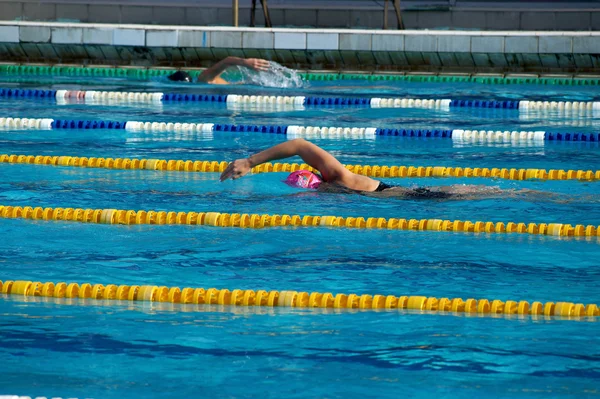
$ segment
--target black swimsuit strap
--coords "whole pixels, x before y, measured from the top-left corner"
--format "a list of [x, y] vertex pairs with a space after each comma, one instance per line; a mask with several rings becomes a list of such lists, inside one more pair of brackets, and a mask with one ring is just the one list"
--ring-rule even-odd
[[380, 192], [393, 187], [394, 186], [392, 186], [380, 181], [378, 186], [375, 190], [375, 192]]

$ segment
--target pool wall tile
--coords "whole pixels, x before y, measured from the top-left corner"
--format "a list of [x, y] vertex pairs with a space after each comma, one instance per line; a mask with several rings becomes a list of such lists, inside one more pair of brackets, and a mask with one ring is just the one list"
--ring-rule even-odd
[[245, 56], [244, 51], [245, 50], [232, 48], [233, 49], [224, 49], [226, 50], [228, 55], [242, 58]]
[[58, 44], [55, 46], [55, 50], [60, 58], [65, 62], [82, 62], [89, 56], [83, 45], [71, 44]]
[[340, 51], [339, 50], [337, 51], [328, 51], [326, 52], [327, 56], [327, 59], [331, 61], [333, 65], [337, 65], [335, 66], [342, 65], [343, 63], [343, 59]]
[[436, 67], [440, 67], [442, 66], [442, 62], [437, 52], [423, 52], [422, 55], [426, 65]]
[[[190, 66], [206, 66], [229, 55], [241, 57], [259, 57], [277, 61], [293, 68], [369, 70], [398, 70], [407, 69], [432, 72], [449, 70], [470, 72], [475, 68], [480, 72], [559, 72], [576, 68], [583, 72], [597, 72], [600, 61], [598, 46], [600, 32], [583, 31], [579, 32], [473, 31], [417, 31], [408, 29], [401, 31], [375, 31], [355, 29], [343, 29], [333, 32], [325, 29], [249, 28], [137, 25], [79, 24], [56, 22], [0, 21], [0, 39], [6, 54], [3, 60], [23, 62], [37, 60], [48, 62], [116, 63], [122, 65], [154, 65], [175, 67]], [[144, 51], [134, 50], [130, 46], [143, 47]], [[41, 44], [47, 45], [42, 51]]]
[[211, 47], [224, 48], [233, 48], [242, 49], [242, 32], [218, 31], [211, 31], [211, 35], [210, 42]]
[[[194, 49], [198, 57], [201, 61], [201, 66], [210, 66], [212, 63], [212, 61], [218, 61], [222, 58], [217, 59], [213, 53], [213, 49], [207, 48], [196, 48]], [[183, 52], [182, 50], [182, 55], [184, 55]]]
[[178, 39], [178, 47], [210, 47], [211, 43], [211, 37], [210, 32], [203, 31], [181, 30], [180, 29]]
[[475, 66], [479, 67], [483, 67], [490, 66], [491, 62], [491, 61], [488, 54], [486, 53], [475, 53], [471, 55]]
[[305, 51], [297, 50], [290, 50], [294, 59], [298, 65], [305, 65], [308, 63], [308, 59]]
[[169, 66], [172, 62], [177, 63], [184, 63], [185, 59], [182, 53], [181, 49], [175, 46], [169, 46], [171, 47], [154, 48], [161, 50], [165, 54], [165, 58], [160, 60], [162, 65]]
[[242, 51], [244, 59], [245, 58], [262, 58], [261, 54], [259, 49], [256, 49], [252, 48], [250, 49], [243, 49]]
[[315, 65], [315, 68], [328, 68], [326, 67], [337, 65], [336, 58], [336, 53], [338, 53], [337, 57], [339, 58], [339, 52], [335, 51], [310, 51], [307, 56], [309, 62]]
[[81, 44], [83, 37], [83, 28], [75, 28], [67, 27], [65, 28], [52, 28], [52, 43], [63, 44]]
[[51, 36], [51, 30], [49, 27], [37, 26], [21, 26], [19, 29], [19, 37], [21, 42], [28, 42], [45, 43], [50, 42]]
[[522, 54], [517, 54], [517, 58], [519, 59], [520, 65], [524, 66], [525, 67], [532, 67], [540, 65], [541, 63], [540, 59], [539, 54], [530, 54], [524, 53]]
[[307, 48], [307, 37], [305, 33], [295, 33], [275, 32], [274, 44], [274, 48], [277, 49], [303, 50]]
[[375, 66], [375, 58], [372, 52], [370, 51], [362, 51], [357, 53], [357, 56], [359, 61], [359, 65], [362, 66]]
[[20, 42], [20, 38], [19, 27], [15, 26], [0, 26], [0, 38], [1, 38], [3, 42], [18, 43]]
[[274, 61], [284, 64], [291, 64], [295, 63], [295, 60], [290, 50], [282, 49], [281, 50], [277, 50], [274, 54]]
[[340, 50], [340, 54], [342, 62], [342, 64], [348, 67], [358, 65], [360, 62], [356, 51], [348, 50]]
[[467, 52], [471, 51], [471, 36], [454, 36], [447, 35], [443, 36], [437, 36], [437, 52]]
[[274, 44], [274, 34], [271, 32], [242, 32], [242, 48], [256, 49], [260, 49], [273, 48]]
[[404, 51], [405, 45], [405, 35], [378, 34], [372, 34], [372, 51]]
[[392, 61], [393, 65], [398, 66], [402, 66], [402, 67], [410, 65], [409, 64], [406, 55], [402, 52], [389, 52], [389, 55]]
[[83, 31], [83, 40], [82, 38], [84, 44], [98, 44], [113, 45], [113, 31], [109, 29], [95, 28], [84, 28]]
[[47, 60], [52, 60], [57, 58], [57, 54], [54, 48], [54, 45], [47, 43], [37, 43], [36, 45], [38, 49], [42, 55], [43, 58]]
[[600, 54], [600, 38], [596, 37], [590, 37], [582, 36], [580, 37], [576, 36], [572, 38], [573, 42], [573, 53], [583, 53], [596, 54]]
[[538, 37], [533, 36], [517, 36], [515, 37], [505, 37], [505, 53], [518, 53], [522, 54], [529, 53], [538, 53]]
[[471, 39], [471, 52], [476, 53], [504, 53], [504, 37], [496, 36], [473, 36]]
[[[539, 52], [543, 54], [544, 53], [572, 53], [572, 37], [556, 36], [539, 36]], [[600, 47], [600, 43], [598, 46]]]
[[214, 57], [218, 60], [222, 59], [230, 55], [229, 54], [227, 50], [228, 49], [218, 48], [211, 48], [211, 51]]
[[[578, 68], [593, 68], [594, 64], [590, 55], [591, 54], [573, 54], [573, 61]], [[562, 60], [559, 60], [559, 64], [560, 64]]]
[[182, 56], [186, 61], [190, 62], [190, 61], [195, 63], [200, 61], [201, 59], [198, 54], [195, 50], [194, 48], [183, 47], [179, 47]]
[[407, 65], [415, 66], [419, 65], [423, 65], [425, 64], [425, 60], [421, 52], [406, 52], [402, 53], [405, 55], [407, 61]]
[[339, 36], [339, 49], [341, 50], [362, 51], [371, 50], [371, 34], [351, 34], [341, 33]]
[[475, 66], [479, 68], [499, 68], [508, 66], [507, 61], [503, 53], [472, 53], [471, 55]]
[[457, 58], [455, 53], [445, 53], [441, 52], [443, 53], [439, 53], [440, 62], [442, 63], [442, 66], [450, 68], [457, 67], [459, 66]]
[[30, 60], [39, 60], [43, 58], [42, 54], [39, 49], [36, 43], [22, 43], [21, 46], [22, 49]]
[[392, 65], [392, 61], [390, 55], [390, 53], [386, 51], [376, 51], [372, 53], [375, 58], [376, 63], [381, 66], [388, 66]]
[[0, 57], [3, 58], [10, 58], [11, 56], [11, 55], [9, 51], [6, 46], [7, 45], [1, 44], [0, 45]]
[[96, 60], [102, 62], [106, 60], [106, 58], [99, 45], [87, 45], [86, 44], [85, 49], [89, 56], [90, 57], [96, 61]]
[[428, 35], [407, 35], [405, 38], [405, 51], [420, 52], [433, 52], [437, 51], [437, 37]]
[[13, 57], [17, 57], [19, 59], [24, 59], [26, 58], [26, 54], [22, 47], [21, 46], [23, 45], [16, 43], [5, 43], [5, 46], [9, 55]]
[[[508, 67], [508, 63], [507, 61], [504, 53], [489, 53], [487, 54], [491, 63], [490, 67], [499, 68], [497, 67], [504, 68]], [[476, 53], [472, 53], [473, 59]]]
[[178, 30], [172, 30], [168, 31], [166, 30], [146, 30], [146, 46], [151, 47], [178, 47]]
[[559, 63], [556, 55], [554, 54], [540, 54], [540, 61], [542, 66], [548, 68], [555, 68], [559, 67]]
[[323, 50], [338, 50], [339, 46], [339, 35], [336, 33], [307, 33], [306, 44], [306, 49]]
[[145, 31], [142, 29], [126, 29], [118, 28], [114, 29], [113, 36], [113, 44], [117, 46], [145, 46]]
[[475, 64], [473, 57], [473, 54], [469, 53], [455, 53], [456, 58], [459, 67], [470, 68], [474, 66]]
[[275, 60], [277, 59], [276, 50], [270, 49], [259, 49], [260, 58], [266, 59], [269, 60]]
[[98, 45], [98, 47], [102, 52], [107, 60], [114, 60], [115, 62], [120, 59], [119, 54], [117, 51], [117, 47], [110, 45]]

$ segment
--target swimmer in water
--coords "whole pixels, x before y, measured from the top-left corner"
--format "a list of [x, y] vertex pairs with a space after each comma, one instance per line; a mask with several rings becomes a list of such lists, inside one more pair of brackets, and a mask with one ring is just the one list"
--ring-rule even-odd
[[[389, 185], [381, 181], [365, 176], [356, 174], [348, 170], [331, 154], [314, 144], [304, 139], [295, 139], [274, 146], [244, 159], [238, 159], [230, 163], [220, 177], [221, 182], [230, 179], [235, 180], [245, 175], [254, 167], [263, 163], [295, 156], [300, 156], [304, 162], [319, 171], [320, 175], [304, 170], [291, 173], [285, 181], [290, 186], [329, 192], [350, 192], [385, 197], [397, 197], [413, 199], [450, 199], [483, 198], [497, 197], [506, 194], [507, 190], [483, 185], [459, 185], [413, 188]], [[530, 194], [535, 192], [531, 190], [523, 190]]]
[[[255, 71], [267, 71], [270, 65], [269, 61], [263, 59], [251, 58], [246, 59], [237, 57], [229, 56], [203, 71], [198, 77], [198, 82], [212, 84], [229, 84], [229, 82], [223, 79], [220, 75], [228, 68], [232, 66], [242, 66]], [[184, 71], [178, 71], [168, 76], [168, 79], [172, 81], [192, 82], [193, 80], [190, 74]]]

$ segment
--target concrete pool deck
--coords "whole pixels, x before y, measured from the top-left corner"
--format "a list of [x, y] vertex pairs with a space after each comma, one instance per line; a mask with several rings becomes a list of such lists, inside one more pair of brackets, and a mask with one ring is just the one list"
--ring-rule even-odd
[[371, 71], [477, 72], [600, 73], [600, 32], [510, 31], [445, 31], [411, 30], [398, 31], [378, 30], [254, 28], [103, 24], [44, 22], [0, 21], [0, 55], [5, 62], [36, 63], [75, 63], [79, 64], [184, 67], [198, 67], [207, 66], [229, 55], [267, 58], [293, 68], [316, 69], [345, 69]]

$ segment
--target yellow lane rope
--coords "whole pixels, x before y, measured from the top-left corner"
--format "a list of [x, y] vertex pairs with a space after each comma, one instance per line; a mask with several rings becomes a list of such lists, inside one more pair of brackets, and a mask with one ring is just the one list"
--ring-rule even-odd
[[488, 314], [561, 316], [566, 317], [599, 316], [600, 310], [596, 304], [577, 304], [569, 302], [546, 302], [508, 301], [481, 299], [442, 298], [419, 296], [407, 296], [355, 294], [285, 291], [279, 291], [203, 288], [185, 288], [148, 285], [114, 285], [90, 284], [19, 281], [0, 281], [0, 292], [9, 295], [112, 300], [163, 302], [187, 304], [213, 304], [237, 306], [291, 307], [306, 308], [388, 309], [406, 309], [422, 311]]
[[600, 236], [600, 226], [588, 225], [575, 225], [560, 223], [538, 223], [492, 222], [431, 219], [412, 219], [361, 217], [346, 217], [332, 216], [248, 214], [209, 212], [188, 212], [103, 209], [59, 208], [22, 206], [0, 206], [0, 218], [18, 218], [38, 220], [70, 221], [88, 223], [133, 225], [141, 224], [198, 225], [219, 227], [258, 228], [289, 226], [400, 230], [434, 231], [472, 233], [522, 233], [536, 235], [591, 237]]
[[[525, 169], [452, 167], [434, 166], [391, 166], [369, 165], [344, 165], [347, 169], [357, 174], [373, 177], [384, 178], [431, 177], [466, 177], [499, 178], [513, 180], [600, 180], [600, 170], [565, 170]], [[222, 161], [203, 161], [181, 160], [146, 159], [110, 158], [28, 155], [0, 154], [0, 163], [48, 165], [77, 167], [136, 170], [150, 170], [192, 172], [223, 172], [229, 163]], [[252, 173], [285, 172], [293, 172], [299, 170], [313, 170], [309, 165], [296, 163], [265, 163], [252, 169]]]

